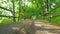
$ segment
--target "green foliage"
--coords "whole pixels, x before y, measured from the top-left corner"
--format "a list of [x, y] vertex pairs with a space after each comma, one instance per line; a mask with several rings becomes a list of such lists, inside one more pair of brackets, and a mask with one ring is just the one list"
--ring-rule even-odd
[[12, 24], [12, 22], [13, 22], [11, 18], [5, 18], [3, 17], [0, 21], [0, 25], [8, 24]]
[[[60, 21], [59, 20], [60, 20], [60, 16], [55, 16], [55, 17], [53, 17], [54, 15], [56, 15], [56, 14], [60, 14], [60, 8], [59, 7], [57, 9], [54, 8], [60, 5], [60, 2], [59, 2], [60, 0], [52, 0], [47, 2], [47, 0], [25, 0], [25, 1], [24, 0], [22, 1], [22, 0], [14, 0], [14, 6], [15, 6], [15, 8], [13, 8], [13, 3], [12, 0], [9, 1], [9, 0], [2, 0], [2, 1], [0, 0], [0, 5], [5, 8], [7, 8], [7, 10], [4, 9], [2, 10], [2, 7], [0, 11], [0, 15], [4, 12], [4, 14], [3, 15], [6, 16], [7, 13], [6, 12], [8, 9], [10, 10], [13, 11], [13, 9], [15, 10], [15, 14], [13, 15], [13, 12], [11, 12], [12, 16], [15, 17], [16, 22], [18, 22], [18, 19], [19, 19], [19, 21], [22, 21], [26, 19], [39, 19], [43, 17], [43, 19], [46, 19], [47, 21], [50, 21], [50, 18], [52, 14], [52, 19], [51, 19], [51, 22], [55, 23], [56, 22], [56, 23], [59, 23]], [[0, 19], [2, 22], [1, 23], [3, 23], [3, 24], [9, 24], [9, 23], [12, 23], [13, 19], [9, 18], [6, 17], [6, 18], [5, 18], [2, 20], [3, 17], [0, 16]], [[53, 11], [49, 12], [51, 10], [53, 9]], [[11, 16], [11, 15], [8, 14], [8, 16]], [[19, 1], [21, 2], [19, 3]], [[46, 16], [47, 18], [45, 18]], [[48, 5], [48, 8], [47, 5]], [[14, 15], [16, 15], [14, 16]], [[3, 4], [4, 4], [4, 5]], [[20, 4], [20, 5], [19, 4]], [[3, 6], [2, 6], [3, 5]], [[47, 9], [46, 9], [47, 8]], [[9, 12], [8, 12], [9, 13]]]

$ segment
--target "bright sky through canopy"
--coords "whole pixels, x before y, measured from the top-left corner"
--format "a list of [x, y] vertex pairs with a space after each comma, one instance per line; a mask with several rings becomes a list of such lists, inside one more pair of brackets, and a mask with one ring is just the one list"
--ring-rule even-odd
[[31, 6], [32, 3], [27, 0], [22, 0], [22, 3], [28, 6]]

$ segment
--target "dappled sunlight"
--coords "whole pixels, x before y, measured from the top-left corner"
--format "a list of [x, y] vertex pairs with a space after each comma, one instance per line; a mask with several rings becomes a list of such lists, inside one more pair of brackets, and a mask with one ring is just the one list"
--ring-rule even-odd
[[16, 31], [20, 29], [17, 27], [13, 27], [10, 29], [16, 30]]
[[[0, 29], [0, 34], [60, 34], [60, 26], [59, 28], [60, 24], [60, 0], [0, 0], [0, 26], [1, 24]], [[59, 26], [56, 26], [57, 25]]]

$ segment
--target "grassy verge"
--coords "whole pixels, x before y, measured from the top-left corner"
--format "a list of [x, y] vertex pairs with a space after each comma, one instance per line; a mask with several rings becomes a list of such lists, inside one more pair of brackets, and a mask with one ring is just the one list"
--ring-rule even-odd
[[40, 19], [40, 21], [46, 23], [58, 26], [60, 26], [60, 21], [59, 23], [56, 19], [56, 21], [52, 20], [50, 21], [46, 19]]

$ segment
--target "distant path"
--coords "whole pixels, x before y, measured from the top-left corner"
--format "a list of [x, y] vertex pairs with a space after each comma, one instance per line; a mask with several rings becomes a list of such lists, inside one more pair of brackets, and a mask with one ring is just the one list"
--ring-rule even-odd
[[[35, 20], [34, 23], [36, 31], [35, 34], [60, 34], [60, 27], [49, 24], [42, 22], [41, 22], [37, 20]], [[5, 26], [0, 27], [0, 34], [17, 34], [15, 30], [12, 29], [16, 29], [19, 30], [19, 27], [23, 24], [17, 23], [15, 24], [13, 24]], [[27, 20], [26, 22], [28, 22]], [[31, 21], [31, 20], [30, 19], [30, 21]], [[30, 22], [29, 21], [29, 23], [30, 23]]]
[[33, 22], [35, 23], [36, 30], [36, 34], [60, 34], [60, 27], [49, 24], [42, 22], [38, 21]]

